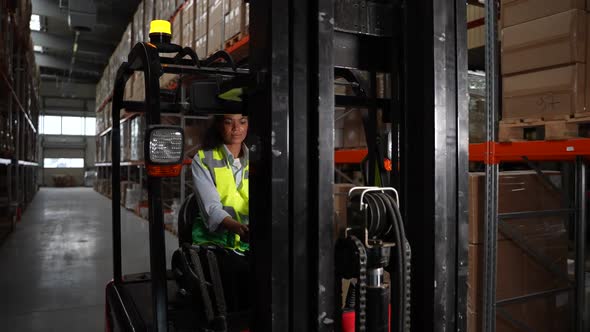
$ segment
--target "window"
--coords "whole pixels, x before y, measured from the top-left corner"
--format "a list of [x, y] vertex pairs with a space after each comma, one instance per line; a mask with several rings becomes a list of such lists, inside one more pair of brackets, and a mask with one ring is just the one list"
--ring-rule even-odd
[[84, 166], [84, 159], [82, 158], [44, 158], [44, 168], [83, 168]]
[[40, 16], [36, 14], [32, 14], [30, 20], [30, 30], [35, 31], [40, 31], [41, 29], [41, 23]]
[[62, 119], [62, 135], [84, 135], [85, 127], [84, 118], [77, 117], [64, 116]]
[[61, 117], [59, 116], [44, 116], [44, 120], [43, 121], [44, 125], [42, 133], [44, 134], [57, 135], [61, 135], [62, 129], [62, 124]]
[[96, 119], [93, 117], [84, 117], [62, 116], [39, 116], [39, 133], [49, 135], [80, 135], [93, 136], [95, 135]]

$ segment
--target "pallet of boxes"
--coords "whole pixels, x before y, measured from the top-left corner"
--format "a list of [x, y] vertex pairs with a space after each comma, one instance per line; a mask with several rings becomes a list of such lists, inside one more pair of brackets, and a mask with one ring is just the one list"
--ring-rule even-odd
[[586, 62], [590, 54], [590, 21], [588, 17], [586, 0], [501, 0], [501, 62], [502, 84], [502, 119], [499, 126], [499, 141], [535, 140], [556, 140], [580, 137], [588, 137], [588, 128], [590, 124], [590, 112], [588, 91], [590, 75], [590, 65]]
[[[568, 291], [554, 291], [568, 287], [568, 277], [567, 260], [568, 255], [567, 216], [552, 216], [516, 218], [500, 217], [498, 223], [496, 291], [496, 331], [501, 332], [534, 331], [544, 331], [548, 332], [569, 331], [569, 325], [573, 298]], [[562, 180], [560, 171], [544, 171], [544, 179], [533, 171], [499, 172], [498, 213], [502, 214], [560, 209], [564, 208], [561, 184]], [[485, 173], [471, 173], [469, 177], [469, 229], [468, 262], [469, 266], [468, 283], [467, 322], [469, 332], [482, 331], [482, 321], [484, 284], [484, 268], [485, 178]], [[534, 293], [543, 295], [530, 297]]]

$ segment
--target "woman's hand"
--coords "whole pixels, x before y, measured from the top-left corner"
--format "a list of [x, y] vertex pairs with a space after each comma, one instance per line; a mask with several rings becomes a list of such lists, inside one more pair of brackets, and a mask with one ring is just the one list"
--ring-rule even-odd
[[247, 225], [242, 224], [237, 221], [236, 221], [229, 217], [226, 217], [222, 222], [223, 227], [230, 232], [240, 236], [241, 240], [244, 242], [248, 242], [249, 238], [249, 229]]

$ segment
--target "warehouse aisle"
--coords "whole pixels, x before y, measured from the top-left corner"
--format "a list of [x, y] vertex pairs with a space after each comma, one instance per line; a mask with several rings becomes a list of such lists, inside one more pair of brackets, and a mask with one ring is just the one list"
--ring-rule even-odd
[[[104, 331], [103, 321], [104, 313], [104, 286], [112, 277], [112, 264], [110, 210], [111, 201], [88, 188], [42, 188], [23, 216], [15, 231], [0, 247], [0, 325], [3, 332], [52, 331]], [[149, 270], [148, 223], [123, 208], [122, 219], [124, 274]], [[168, 259], [177, 245], [177, 238], [166, 231]]]

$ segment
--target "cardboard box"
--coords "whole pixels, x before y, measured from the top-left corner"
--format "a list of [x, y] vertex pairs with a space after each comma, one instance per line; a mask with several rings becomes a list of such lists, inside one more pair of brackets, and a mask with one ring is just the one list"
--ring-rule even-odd
[[[504, 213], [558, 209], [562, 208], [561, 193], [554, 190], [544, 183], [534, 171], [512, 171], [510, 172], [500, 172], [498, 187], [498, 213]], [[484, 237], [485, 211], [485, 173], [469, 173], [469, 244], [483, 244]], [[546, 234], [550, 228], [547, 223], [552, 224], [555, 218], [547, 220], [538, 218], [532, 221], [530, 219], [508, 220], [504, 221], [516, 227], [522, 232], [531, 236], [535, 234]], [[561, 177], [560, 172], [552, 171], [543, 171], [557, 188], [561, 188]], [[553, 224], [552, 232], [564, 231], [558, 225]], [[503, 234], [499, 231], [498, 240], [504, 240]]]
[[153, 0], [154, 4], [154, 13], [155, 11], [154, 19], [163, 20], [168, 20], [169, 16], [167, 14], [167, 10], [166, 6], [167, 0]]
[[366, 147], [366, 141], [362, 119], [360, 110], [356, 109], [347, 114], [343, 119], [338, 121], [342, 121], [343, 135], [343, 148], [362, 148]]
[[209, 2], [208, 0], [195, 0], [196, 8], [195, 7], [196, 12], [195, 12], [197, 17], [199, 17], [203, 15], [207, 15], [208, 12]]
[[347, 225], [347, 212], [348, 192], [356, 185], [346, 183], [346, 184], [333, 184], [334, 204], [335, 222], [334, 235], [336, 238], [339, 237], [340, 233], [344, 231]]
[[586, 12], [581, 10], [571, 10], [513, 26], [502, 30], [502, 74], [507, 75], [527, 71], [577, 63], [586, 63], [587, 16]]
[[485, 173], [469, 173], [469, 178], [468, 182], [469, 190], [469, 200], [468, 204], [469, 214], [469, 244], [479, 244], [483, 243], [483, 235], [484, 231], [483, 229], [485, 221]]
[[188, 0], [182, 10], [181, 14], [182, 20], [182, 46], [194, 48], [195, 47], [193, 43], [195, 38], [194, 39], [195, 15], [195, 8], [193, 0]]
[[[550, 290], [567, 286], [567, 282], [558, 278], [520, 246], [499, 234], [497, 257], [497, 289], [496, 296], [498, 300]], [[567, 276], [567, 267], [568, 245], [565, 217], [547, 216], [525, 219], [502, 220], [502, 223], [508, 223], [516, 229], [522, 242], [546, 259], [562, 276]], [[560, 193], [543, 184], [535, 173], [531, 172], [502, 172], [499, 177], [499, 213], [529, 210], [561, 209]], [[474, 199], [474, 193], [484, 193], [480, 189], [485, 183], [483, 173], [470, 174], [470, 177], [470, 242], [479, 241], [479, 244], [469, 244], [468, 261], [469, 266], [468, 283], [468, 331], [478, 331], [481, 324], [477, 313], [481, 312], [483, 283], [483, 244], [481, 244], [481, 234], [471, 227], [479, 224], [473, 221], [474, 206], [483, 206], [480, 199]], [[515, 318], [525, 323], [536, 331], [568, 331], [567, 319], [570, 299], [566, 292], [523, 302], [517, 305], [501, 306]], [[511, 323], [498, 316], [498, 331], [516, 331]], [[547, 172], [551, 182], [560, 188], [560, 172]]]
[[[571, 299], [569, 293], [565, 292], [534, 299], [523, 303], [523, 321], [536, 331], [568, 331], [568, 312], [571, 308], [570, 303]], [[545, 233], [534, 236], [527, 236], [527, 243], [531, 243], [531, 246], [544, 255], [557, 271], [567, 278], [568, 241], [563, 220], [553, 218], [540, 226], [544, 228]], [[528, 254], [523, 253], [523, 277], [525, 281], [524, 288], [526, 294], [547, 291], [568, 286], [568, 282], [558, 277], [552, 273], [539, 262]]]
[[130, 134], [131, 138], [130, 147], [130, 160], [135, 161], [139, 160], [143, 160], [143, 146], [145, 130], [145, 116], [139, 116], [134, 118], [130, 122]]
[[511, 76], [503, 77], [503, 108], [502, 115], [503, 119], [511, 119], [542, 118], [546, 120], [585, 112], [586, 65], [582, 64], [576, 64], [567, 66]]
[[154, 2], [152, 1], [143, 1], [144, 9], [144, 38], [149, 41], [149, 36], [150, 24], [151, 22], [154, 18]]
[[185, 147], [184, 145], [185, 158], [189, 158], [192, 159], [197, 152], [202, 146], [204, 136], [206, 132], [207, 127], [205, 120], [195, 124], [189, 125], [184, 126]]
[[[496, 299], [501, 300], [525, 295], [523, 279], [523, 257], [521, 249], [514, 243], [508, 240], [500, 240], [497, 244], [497, 264]], [[484, 249], [483, 245], [474, 245], [470, 244], [468, 248], [468, 262], [469, 266], [468, 279], [468, 291], [467, 306], [477, 312], [482, 308], [483, 294], [483, 275]]]
[[133, 29], [134, 37], [132, 43], [134, 45], [137, 43], [145, 40], [144, 31], [144, 14], [143, 3], [140, 3], [135, 13], [133, 20]]
[[232, 29], [233, 21], [231, 17], [232, 16], [231, 13], [227, 13], [229, 14], [225, 14], [224, 19], [224, 35], [223, 40], [226, 41], [230, 39], [233, 37], [232, 33]]
[[[478, 332], [482, 331], [482, 315], [468, 308], [467, 311], [467, 332]], [[499, 315], [497, 315], [496, 324], [496, 332], [523, 332], [520, 329], [509, 322]], [[522, 305], [511, 305], [511, 306], [501, 308], [508, 311], [508, 313], [514, 317], [522, 317]]]
[[207, 38], [207, 56], [214, 53], [220, 50], [224, 47], [222, 46], [223, 40], [223, 21], [220, 21], [212, 25], [210, 23], [210, 27]]
[[206, 58], [207, 54], [208, 54], [207, 49], [207, 35], [204, 35], [197, 39], [196, 42], [195, 51], [199, 57], [199, 58], [203, 59]]
[[237, 1], [235, 0], [232, 1], [228, 0], [222, 0], [223, 2], [223, 15], [225, 15], [229, 13], [231, 8], [232, 8], [232, 4], [230, 3]]
[[544, 17], [567, 11], [573, 9], [579, 9], [584, 10], [586, 7], [586, 0], [505, 0], [501, 0], [501, 27], [507, 27]]
[[172, 23], [172, 43], [183, 46], [183, 25], [182, 14], [180, 14], [175, 17], [173, 22]]
[[204, 14], [197, 17], [196, 22], [195, 32], [195, 36], [200, 36], [207, 35], [208, 33], [208, 26], [209, 26], [207, 14]]
[[220, 22], [223, 22], [224, 17], [223, 4], [223, 0], [212, 0], [210, 1], [209, 2], [209, 12], [208, 14], [209, 26], [212, 26]]
[[132, 77], [133, 81], [133, 92], [130, 100], [137, 101], [144, 101], [145, 99], [145, 83], [143, 73], [135, 72]]
[[124, 95], [124, 100], [132, 100], [133, 98], [134, 89], [133, 87], [134, 77], [136, 76], [131, 76], [127, 82], [126, 83]]

